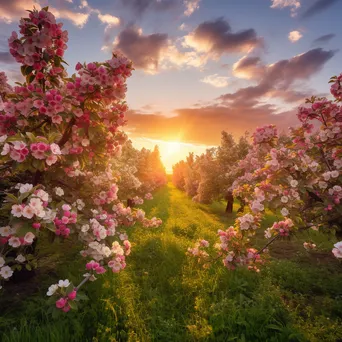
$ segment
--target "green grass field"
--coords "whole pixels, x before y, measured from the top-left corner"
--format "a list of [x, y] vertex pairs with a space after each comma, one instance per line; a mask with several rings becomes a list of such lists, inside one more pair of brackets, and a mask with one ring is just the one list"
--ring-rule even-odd
[[[119, 274], [105, 274], [102, 279], [84, 286], [89, 298], [79, 312], [70, 312], [55, 321], [47, 313], [45, 294], [48, 286], [60, 277], [76, 281], [83, 272], [83, 262], [69, 243], [56, 244], [56, 254], [52, 257], [48, 255], [42, 242], [38, 245], [41, 270], [24, 287], [20, 284], [9, 286], [0, 298], [0, 341], [48, 342], [53, 341], [174, 341], [342, 341], [342, 265], [331, 256], [331, 245], [335, 241], [333, 236], [307, 233], [292, 240], [275, 244], [271, 249], [271, 260], [258, 275], [242, 269], [230, 273], [219, 263], [208, 269], [201, 269], [192, 258], [185, 256], [186, 249], [201, 237], [215, 242], [217, 230], [226, 228], [235, 218], [223, 216], [224, 202], [206, 206], [193, 202], [170, 184], [154, 194], [154, 200], [146, 203], [144, 208], [149, 217], [157, 216], [163, 219], [163, 225], [156, 229], [133, 228], [130, 237], [133, 246], [127, 268]], [[321, 248], [319, 252], [307, 253], [302, 246], [303, 241], [311, 239]], [[261, 231], [255, 243], [261, 247], [264, 242]]]

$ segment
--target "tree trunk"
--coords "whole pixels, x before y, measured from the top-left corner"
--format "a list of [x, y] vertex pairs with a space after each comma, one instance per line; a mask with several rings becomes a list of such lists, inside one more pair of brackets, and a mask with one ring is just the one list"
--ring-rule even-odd
[[233, 208], [234, 198], [232, 194], [232, 192], [228, 192], [225, 198], [227, 201], [226, 209], [225, 212], [227, 213], [231, 213], [233, 212]]
[[134, 201], [130, 198], [128, 198], [127, 201], [127, 207], [129, 207], [133, 208], [134, 206]]
[[233, 211], [233, 201], [229, 200], [227, 202], [226, 211], [225, 209], [226, 213], [232, 213]]

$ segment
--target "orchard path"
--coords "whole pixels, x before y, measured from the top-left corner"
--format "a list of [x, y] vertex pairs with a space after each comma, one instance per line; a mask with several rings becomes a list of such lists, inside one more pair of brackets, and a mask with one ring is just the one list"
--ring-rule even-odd
[[[199, 317], [194, 305], [198, 294], [204, 289], [198, 286], [202, 283], [205, 272], [194, 267], [194, 261], [185, 254], [188, 247], [192, 246], [198, 238], [215, 240], [217, 230], [227, 228], [227, 218], [220, 219], [219, 213], [224, 213], [224, 205], [207, 206], [196, 203], [187, 197], [185, 193], [175, 188], [170, 182], [166, 186], [156, 192], [152, 201], [147, 201], [144, 208], [148, 217], [157, 216], [163, 220], [162, 227], [155, 229], [138, 229], [133, 232], [130, 238], [133, 244], [132, 249], [132, 254], [127, 260], [128, 265], [124, 272], [120, 273], [114, 285], [121, 301], [118, 307], [124, 308], [126, 316], [124, 322], [116, 322], [119, 326], [124, 324], [124, 335], [129, 334], [131, 341], [148, 341], [152, 340], [167, 341], [184, 341], [189, 339], [189, 326], [197, 324]], [[117, 312], [118, 316], [122, 316], [122, 312]], [[212, 277], [212, 281], [212, 285], [216, 278]]]

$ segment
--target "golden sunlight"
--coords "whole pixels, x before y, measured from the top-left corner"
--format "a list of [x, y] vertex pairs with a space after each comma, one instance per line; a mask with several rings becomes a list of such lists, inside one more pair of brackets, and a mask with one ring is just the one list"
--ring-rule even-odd
[[172, 141], [165, 141], [161, 146], [160, 151], [161, 155], [166, 157], [169, 156], [175, 155], [180, 153], [181, 151], [182, 144], [180, 142]]
[[183, 161], [190, 152], [194, 152], [199, 155], [199, 154], [204, 153], [206, 149], [211, 146], [196, 144], [188, 143], [177, 141], [172, 141], [152, 139], [143, 137], [131, 137], [134, 146], [139, 149], [143, 147], [147, 148], [152, 150], [156, 144], [158, 145], [162, 161], [166, 169], [166, 173], [172, 173], [172, 165], [173, 165], [183, 159]]

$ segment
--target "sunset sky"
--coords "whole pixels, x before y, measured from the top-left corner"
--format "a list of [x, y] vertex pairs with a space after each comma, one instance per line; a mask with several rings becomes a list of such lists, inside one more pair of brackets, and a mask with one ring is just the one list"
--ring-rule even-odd
[[328, 81], [331, 76], [342, 72], [341, 62], [342, 0], [85, 0], [0, 0], [0, 70], [8, 72], [8, 77], [14, 81], [18, 79], [18, 67], [9, 54], [7, 48], [7, 38], [17, 27], [18, 18], [25, 15], [24, 9], [49, 5], [52, 11], [69, 32], [69, 47], [65, 56], [70, 65], [68, 70], [71, 74], [77, 61], [102, 61], [110, 58], [112, 50], [119, 50], [132, 60], [136, 69], [128, 82], [128, 94], [127, 99], [130, 109], [126, 130], [136, 147], [152, 148], [155, 144], [159, 145], [165, 166], [169, 172], [172, 165], [191, 151], [202, 153], [206, 147], [219, 144], [222, 129], [233, 133], [236, 137], [263, 124], [274, 123], [283, 129], [296, 124], [295, 109], [305, 98], [314, 94], [328, 96]]

